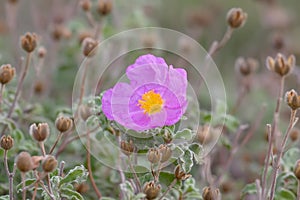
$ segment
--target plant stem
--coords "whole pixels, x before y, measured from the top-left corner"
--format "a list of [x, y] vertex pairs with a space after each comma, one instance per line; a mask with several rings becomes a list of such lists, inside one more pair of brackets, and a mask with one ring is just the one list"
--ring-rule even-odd
[[1, 107], [2, 103], [3, 93], [5, 85], [1, 84], [0, 85], [0, 113], [1, 111]]
[[167, 189], [159, 199], [160, 200], [162, 200], [165, 195], [171, 190], [169, 189], [172, 189], [177, 182], [177, 179], [174, 179], [170, 185], [169, 185]]
[[49, 154], [52, 154], [55, 148], [62, 136], [62, 133], [60, 132], [57, 137], [55, 142], [49, 152]]
[[[16, 92], [14, 97], [13, 102], [10, 108], [6, 117], [9, 118], [10, 118], [15, 108], [17, 100], [18, 100], [20, 91], [21, 91], [23, 84], [24, 81], [30, 64], [31, 56], [32, 55], [31, 53], [27, 53], [26, 58], [25, 66], [19, 79], [17, 86]], [[5, 125], [2, 131], [1, 136], [3, 135], [7, 127], [7, 125]]]
[[278, 170], [280, 167], [280, 162], [283, 155], [284, 150], [288, 139], [289, 134], [295, 125], [297, 121], [296, 116], [297, 110], [291, 110], [291, 113], [289, 125], [287, 129], [280, 147], [279, 152], [276, 159], [276, 162], [273, 168], [272, 179], [271, 191], [270, 196], [270, 200], [273, 200], [274, 198], [275, 189], [277, 178]]
[[41, 186], [44, 190], [49, 196], [51, 199], [51, 200], [55, 200], [54, 196], [50, 193], [43, 183], [44, 182], [39, 181], [41, 182], [39, 182]]
[[220, 42], [215, 41], [211, 46], [211, 47], [208, 53], [211, 57], [219, 50], [223, 47], [225, 46], [225, 45], [229, 40], [230, 39], [234, 29], [233, 29], [229, 26], [228, 25], [227, 30], [224, 35]]
[[42, 154], [45, 158], [46, 154], [45, 147], [44, 146], [44, 142], [39, 142], [39, 145], [41, 149]]
[[272, 151], [272, 147], [271, 134], [272, 129], [270, 124], [267, 124], [268, 136], [269, 141], [268, 150], [267, 156], [265, 160], [263, 173], [262, 176], [262, 181], [261, 179], [262, 185], [262, 194], [261, 192], [262, 197], [260, 198], [265, 199], [266, 194], [265, 191], [266, 184], [267, 180], [267, 175], [269, 164], [270, 159]]
[[13, 182], [14, 172], [12, 173], [10, 173], [8, 166], [7, 151], [8, 150], [4, 150], [4, 162], [6, 173], [8, 177], [9, 181], [9, 199], [12, 200], [14, 199], [13, 194]]
[[86, 153], [87, 159], [87, 166], [89, 174], [89, 177], [93, 188], [99, 200], [102, 196], [102, 195], [98, 188], [97, 187], [97, 186], [93, 177], [92, 169], [91, 165], [91, 161], [90, 146], [90, 137], [89, 135], [90, 131], [88, 131], [87, 138], [87, 155]]
[[25, 173], [23, 172], [21, 172], [22, 184], [22, 200], [26, 200], [26, 190], [25, 185], [26, 187], [25, 182]]
[[128, 162], [131, 170], [134, 176], [135, 180], [135, 181], [137, 185], [138, 192], [141, 192], [141, 184], [134, 168], [131, 161], [130, 156], [128, 156]]
[[297, 200], [300, 200], [300, 180], [298, 180], [297, 194]]

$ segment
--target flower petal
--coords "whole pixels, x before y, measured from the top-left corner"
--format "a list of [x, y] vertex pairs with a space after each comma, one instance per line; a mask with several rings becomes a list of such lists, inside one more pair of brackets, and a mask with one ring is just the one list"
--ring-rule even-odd
[[102, 102], [102, 110], [104, 114], [109, 120], [113, 120], [114, 119], [112, 113], [111, 99], [112, 93], [112, 89], [110, 89], [108, 90], [103, 93]]

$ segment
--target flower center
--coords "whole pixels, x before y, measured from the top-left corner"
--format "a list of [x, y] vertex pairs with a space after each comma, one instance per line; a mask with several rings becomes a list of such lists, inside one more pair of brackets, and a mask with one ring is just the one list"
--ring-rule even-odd
[[155, 93], [154, 90], [151, 90], [143, 94], [141, 99], [139, 100], [138, 101], [138, 106], [141, 106], [139, 107], [145, 111], [143, 112], [149, 114], [153, 114], [161, 111], [164, 101], [159, 93]]

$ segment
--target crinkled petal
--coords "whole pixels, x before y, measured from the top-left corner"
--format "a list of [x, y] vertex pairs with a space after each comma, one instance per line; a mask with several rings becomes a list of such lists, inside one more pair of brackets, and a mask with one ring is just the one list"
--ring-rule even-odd
[[102, 110], [104, 114], [109, 120], [113, 120], [114, 119], [112, 113], [111, 99], [112, 95], [112, 89], [110, 89], [108, 90], [103, 93], [102, 102]]

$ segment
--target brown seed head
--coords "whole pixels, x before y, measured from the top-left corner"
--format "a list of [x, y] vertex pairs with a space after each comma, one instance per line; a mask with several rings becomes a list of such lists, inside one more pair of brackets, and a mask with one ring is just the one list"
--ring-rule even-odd
[[33, 169], [33, 163], [31, 157], [31, 156], [28, 152], [24, 152], [24, 151], [22, 152], [17, 156], [16, 161], [16, 165], [19, 170], [24, 173], [25, 173]]
[[233, 28], [237, 28], [242, 27], [245, 23], [247, 19], [247, 13], [246, 13], [240, 8], [233, 8], [229, 10], [227, 14], [227, 21], [230, 27]]
[[18, 3], [18, 0], [9, 0], [7, 1], [11, 4], [15, 4]]
[[86, 105], [80, 105], [79, 111], [81, 118], [85, 121], [92, 115], [92, 111], [91, 111], [90, 107], [89, 107]]
[[152, 148], [148, 150], [148, 156], [147, 154], [148, 161], [154, 164], [159, 162], [161, 158], [161, 155], [158, 149], [154, 148]]
[[42, 142], [46, 140], [50, 133], [49, 126], [47, 123], [39, 123], [38, 125], [34, 124], [31, 125], [29, 131], [31, 136], [38, 142]]
[[202, 194], [203, 200], [216, 200], [220, 197], [219, 196], [220, 193], [218, 189], [215, 189], [214, 191], [209, 187], [205, 187], [203, 190]]
[[173, 138], [172, 139], [172, 134], [167, 130], [164, 131], [163, 139], [166, 144], [168, 144], [172, 142]]
[[294, 142], [298, 140], [300, 132], [300, 130], [296, 128], [293, 128], [289, 136], [292, 142], [293, 141]]
[[151, 182], [146, 182], [143, 189], [144, 194], [146, 194], [146, 198], [149, 200], [152, 200], [156, 198], [157, 196], [158, 198], [159, 192], [160, 194], [161, 187], [160, 185], [155, 183], [154, 181], [149, 181]]
[[257, 69], [258, 65], [258, 64], [257, 60], [256, 60], [252, 58], [248, 58], [246, 59], [242, 57], [240, 57], [236, 60], [235, 64], [235, 68], [244, 76], [250, 75], [251, 74]]
[[56, 168], [58, 163], [55, 157], [51, 155], [47, 155], [44, 159], [42, 163], [42, 167], [44, 172], [48, 173], [54, 171]]
[[47, 52], [46, 48], [42, 46], [43, 47], [39, 47], [37, 53], [38, 51], [38, 57], [40, 58], [44, 58], [47, 53]]
[[34, 33], [28, 33], [30, 32], [26, 33], [25, 35], [21, 36], [21, 46], [26, 52], [30, 53], [34, 51], [37, 45], [37, 35]]
[[300, 161], [299, 159], [296, 163], [294, 170], [294, 173], [298, 180], [300, 180]]
[[97, 46], [98, 44], [98, 42], [92, 38], [88, 37], [86, 38], [85, 38], [82, 45], [83, 49], [83, 52], [84, 56], [89, 57], [91, 57], [95, 55]]
[[57, 129], [58, 130], [62, 133], [63, 132], [65, 132], [69, 130], [72, 126], [72, 119], [68, 117], [62, 116], [61, 116], [57, 118], [55, 122], [55, 125]]
[[180, 165], [177, 165], [174, 171], [174, 174], [177, 180], [185, 180], [191, 177], [191, 175], [186, 173], [182, 170], [181, 169]]
[[4, 85], [5, 84], [9, 83], [13, 78], [15, 74], [15, 68], [14, 68], [9, 64], [5, 64], [0, 67], [0, 83]]
[[287, 92], [286, 95], [286, 102], [291, 109], [294, 110], [298, 109], [300, 106], [300, 96], [298, 96], [297, 92], [295, 90], [291, 90]]
[[121, 140], [121, 144], [120, 144], [122, 152], [126, 155], [129, 156], [133, 153], [135, 148], [132, 140], [128, 141], [130, 142], [122, 141]]
[[112, 1], [110, 0], [99, 0], [98, 3], [98, 12], [99, 14], [104, 16], [109, 14], [111, 12], [112, 8]]
[[296, 61], [295, 57], [294, 55], [290, 55], [287, 60], [283, 54], [278, 53], [276, 57], [275, 58], [269, 57], [267, 57], [266, 61], [266, 65], [269, 70], [272, 71], [276, 72], [279, 75], [283, 77], [284, 76], [288, 75], [293, 69], [295, 65]]
[[45, 88], [44, 87], [44, 83], [40, 80], [38, 80], [38, 81], [34, 83], [34, 90], [35, 94], [39, 95], [39, 94], [43, 93], [43, 92]]
[[14, 142], [13, 138], [9, 135], [7, 136], [5, 135], [1, 137], [1, 148], [3, 148], [5, 150], [9, 150], [13, 147], [14, 143]]
[[86, 183], [82, 183], [78, 184], [75, 184], [74, 186], [76, 191], [80, 193], [81, 194], [88, 192], [89, 188], [89, 185]]
[[159, 151], [161, 155], [161, 160], [159, 161], [163, 162], [166, 162], [171, 157], [172, 153], [172, 152], [171, 148], [164, 144], [161, 144], [159, 147]]
[[81, 0], [80, 5], [83, 11], [87, 12], [88, 11], [91, 9], [91, 4], [90, 0]]

